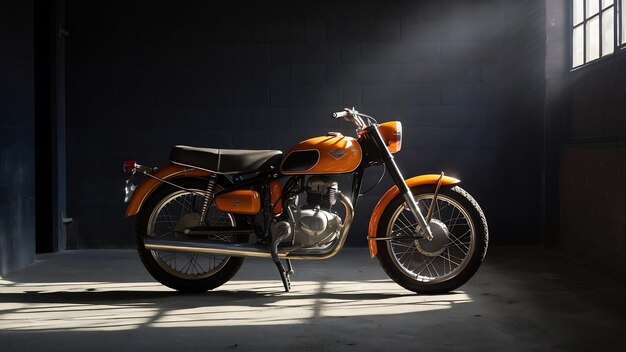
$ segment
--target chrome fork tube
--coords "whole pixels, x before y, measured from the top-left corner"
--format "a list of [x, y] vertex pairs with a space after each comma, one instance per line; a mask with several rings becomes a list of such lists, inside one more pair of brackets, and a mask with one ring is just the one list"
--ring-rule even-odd
[[386, 166], [395, 183], [399, 189], [407, 205], [415, 217], [419, 225], [419, 235], [430, 241], [433, 237], [431, 229], [426, 220], [421, 212], [413, 195], [405, 181], [392, 156], [385, 162]]

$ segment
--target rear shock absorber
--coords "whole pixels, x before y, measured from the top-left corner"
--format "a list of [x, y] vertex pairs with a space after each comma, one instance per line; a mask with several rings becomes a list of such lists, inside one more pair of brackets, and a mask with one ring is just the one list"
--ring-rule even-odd
[[201, 211], [201, 217], [200, 217], [202, 225], [206, 225], [205, 223], [205, 219], [209, 206], [212, 202], [214, 197], [214, 192], [217, 181], [217, 174], [212, 174], [209, 179]]

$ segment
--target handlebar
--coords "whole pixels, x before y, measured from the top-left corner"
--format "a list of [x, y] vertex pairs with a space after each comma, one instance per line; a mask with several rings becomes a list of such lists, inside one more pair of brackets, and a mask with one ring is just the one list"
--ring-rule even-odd
[[339, 118], [344, 118], [349, 115], [348, 114], [347, 111], [342, 111], [338, 112], [334, 112], [332, 115], [332, 117], [336, 119]]
[[371, 116], [360, 113], [354, 109], [345, 108], [343, 111], [335, 112], [331, 116], [336, 119], [339, 118], [343, 118], [347, 121], [351, 121], [355, 123], [359, 129], [363, 129], [370, 125], [371, 125], [371, 120], [375, 120]]

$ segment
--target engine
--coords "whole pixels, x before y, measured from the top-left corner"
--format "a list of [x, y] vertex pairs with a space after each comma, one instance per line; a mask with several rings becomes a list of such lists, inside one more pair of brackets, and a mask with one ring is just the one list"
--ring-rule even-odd
[[330, 211], [331, 207], [335, 204], [337, 199], [338, 185], [332, 178], [324, 176], [313, 176], [308, 178], [305, 189], [306, 193], [306, 201], [307, 203], [306, 208], [314, 208], [318, 206], [322, 209], [326, 209]]
[[273, 239], [279, 236], [283, 237], [281, 241], [282, 244], [290, 243], [304, 247], [312, 247], [323, 246], [333, 241], [337, 236], [342, 228], [342, 220], [337, 214], [332, 212], [332, 206], [337, 202], [338, 183], [329, 177], [323, 176], [312, 176], [307, 179], [305, 186], [306, 202], [302, 207], [298, 205], [299, 197], [294, 197], [290, 199], [287, 208], [288, 220], [280, 221], [273, 224], [271, 228], [271, 232]]

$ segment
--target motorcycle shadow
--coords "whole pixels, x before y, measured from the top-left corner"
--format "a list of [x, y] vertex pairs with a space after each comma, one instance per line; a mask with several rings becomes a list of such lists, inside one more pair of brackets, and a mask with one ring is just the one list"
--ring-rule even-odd
[[[261, 307], [285, 301], [327, 300], [346, 301], [381, 301], [409, 297], [415, 297], [419, 295], [409, 291], [401, 292], [356, 292], [352, 290], [348, 292], [324, 292], [323, 290], [316, 292], [294, 289], [290, 292], [281, 291], [278, 286], [274, 287], [263, 286], [256, 290], [217, 290], [193, 294], [161, 290], [134, 290], [130, 289], [118, 290], [101, 290], [90, 288], [78, 291], [45, 291], [31, 290], [19, 292], [0, 293], [0, 303], [51, 304], [131, 305], [135, 304], [159, 306], [172, 306], [178, 308], [183, 306], [187, 308], [210, 306], [218, 306], [222, 304], [234, 304], [255, 307]], [[456, 292], [450, 292], [446, 296], [460, 294]]]

